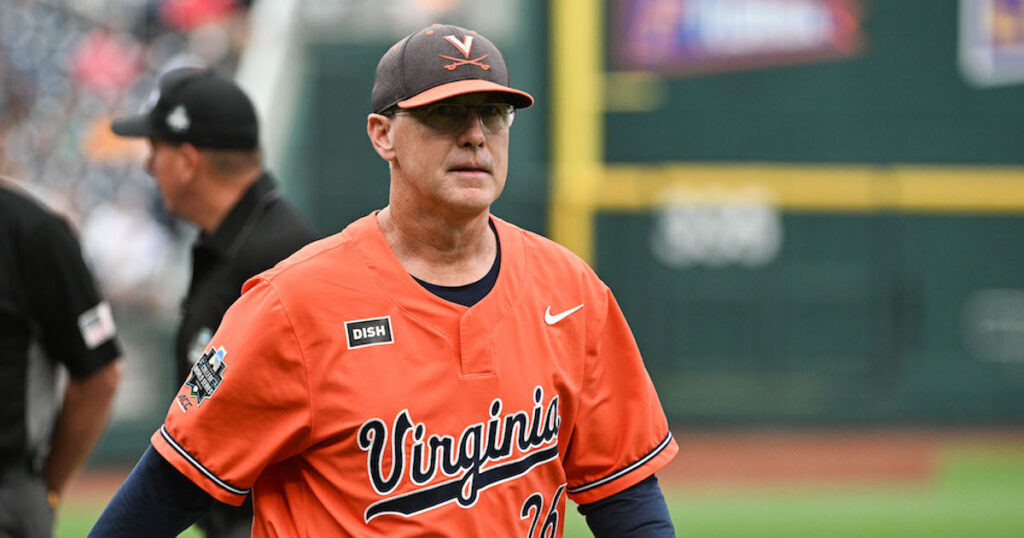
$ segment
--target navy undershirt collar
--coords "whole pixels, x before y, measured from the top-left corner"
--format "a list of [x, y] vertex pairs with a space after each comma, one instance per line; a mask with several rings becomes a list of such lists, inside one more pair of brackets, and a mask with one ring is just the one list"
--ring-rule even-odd
[[497, 251], [494, 262], [486, 275], [479, 280], [469, 284], [458, 286], [444, 286], [430, 283], [413, 277], [419, 284], [432, 293], [441, 298], [467, 307], [471, 307], [485, 297], [493, 287], [496, 282], [500, 267], [501, 253], [500, 242], [493, 224], [489, 221], [490, 228], [495, 235]]

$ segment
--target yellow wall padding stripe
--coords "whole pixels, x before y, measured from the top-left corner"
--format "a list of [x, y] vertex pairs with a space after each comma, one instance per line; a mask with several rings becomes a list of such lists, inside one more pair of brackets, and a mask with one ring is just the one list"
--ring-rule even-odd
[[666, 198], [685, 188], [714, 198], [716, 192], [726, 197], [754, 189], [765, 198], [786, 211], [861, 212], [884, 210], [907, 212], [988, 213], [1024, 212], [1024, 167], [848, 166], [812, 166], [746, 163], [742, 164], [685, 165], [675, 164], [647, 167], [607, 167], [598, 182], [593, 211], [641, 211], [664, 202]]

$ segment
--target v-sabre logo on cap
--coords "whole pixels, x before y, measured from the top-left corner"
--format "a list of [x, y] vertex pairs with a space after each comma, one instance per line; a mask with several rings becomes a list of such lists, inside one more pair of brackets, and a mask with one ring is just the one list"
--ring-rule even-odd
[[470, 59], [470, 55], [474, 38], [472, 35], [466, 35], [464, 41], [460, 41], [455, 35], [445, 35], [444, 39], [453, 44], [463, 55], [465, 59], [439, 54], [439, 57], [451, 61], [451, 63], [445, 64], [444, 68], [448, 70], [453, 70], [462, 65], [474, 65], [481, 68], [486, 71], [490, 69], [490, 65], [481, 62], [489, 55], [485, 54], [475, 59]]

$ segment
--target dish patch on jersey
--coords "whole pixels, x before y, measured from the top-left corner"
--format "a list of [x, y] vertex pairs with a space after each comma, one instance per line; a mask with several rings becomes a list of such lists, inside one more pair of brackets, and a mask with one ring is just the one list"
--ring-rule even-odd
[[384, 317], [350, 321], [345, 322], [348, 349], [377, 345], [390, 344], [394, 342], [389, 315]]
[[211, 348], [206, 354], [201, 357], [193, 367], [191, 374], [186, 384], [191, 388], [190, 395], [196, 397], [197, 405], [201, 405], [205, 399], [212, 397], [222, 382], [224, 371], [226, 367], [224, 360], [226, 352], [222, 346], [215, 350]]

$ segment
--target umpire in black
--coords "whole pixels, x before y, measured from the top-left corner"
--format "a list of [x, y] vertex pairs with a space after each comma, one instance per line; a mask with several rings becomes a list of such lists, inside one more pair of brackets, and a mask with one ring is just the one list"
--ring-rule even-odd
[[[178, 381], [184, 382], [231, 304], [238, 298], [245, 280], [271, 267], [318, 236], [308, 222], [280, 195], [270, 174], [262, 166], [257, 115], [251, 100], [235, 82], [209, 69], [186, 67], [169, 71], [161, 77], [144, 114], [114, 119], [111, 130], [120, 136], [148, 138], [149, 152], [145, 167], [156, 180], [168, 211], [198, 226], [200, 234], [192, 250], [192, 278], [182, 309], [183, 316], [174, 342]], [[252, 517], [251, 498], [238, 508], [220, 503], [197, 523], [209, 538], [250, 537]]]
[[[68, 223], [13, 182], [0, 177], [0, 394], [4, 400], [0, 408], [0, 538], [52, 537], [54, 517], [61, 493], [71, 478], [83, 465], [107, 423], [115, 391], [121, 376], [121, 352], [109, 304], [100, 297], [92, 276], [83, 259], [79, 243]], [[65, 366], [70, 379], [65, 385], [59, 381], [57, 364]]]

